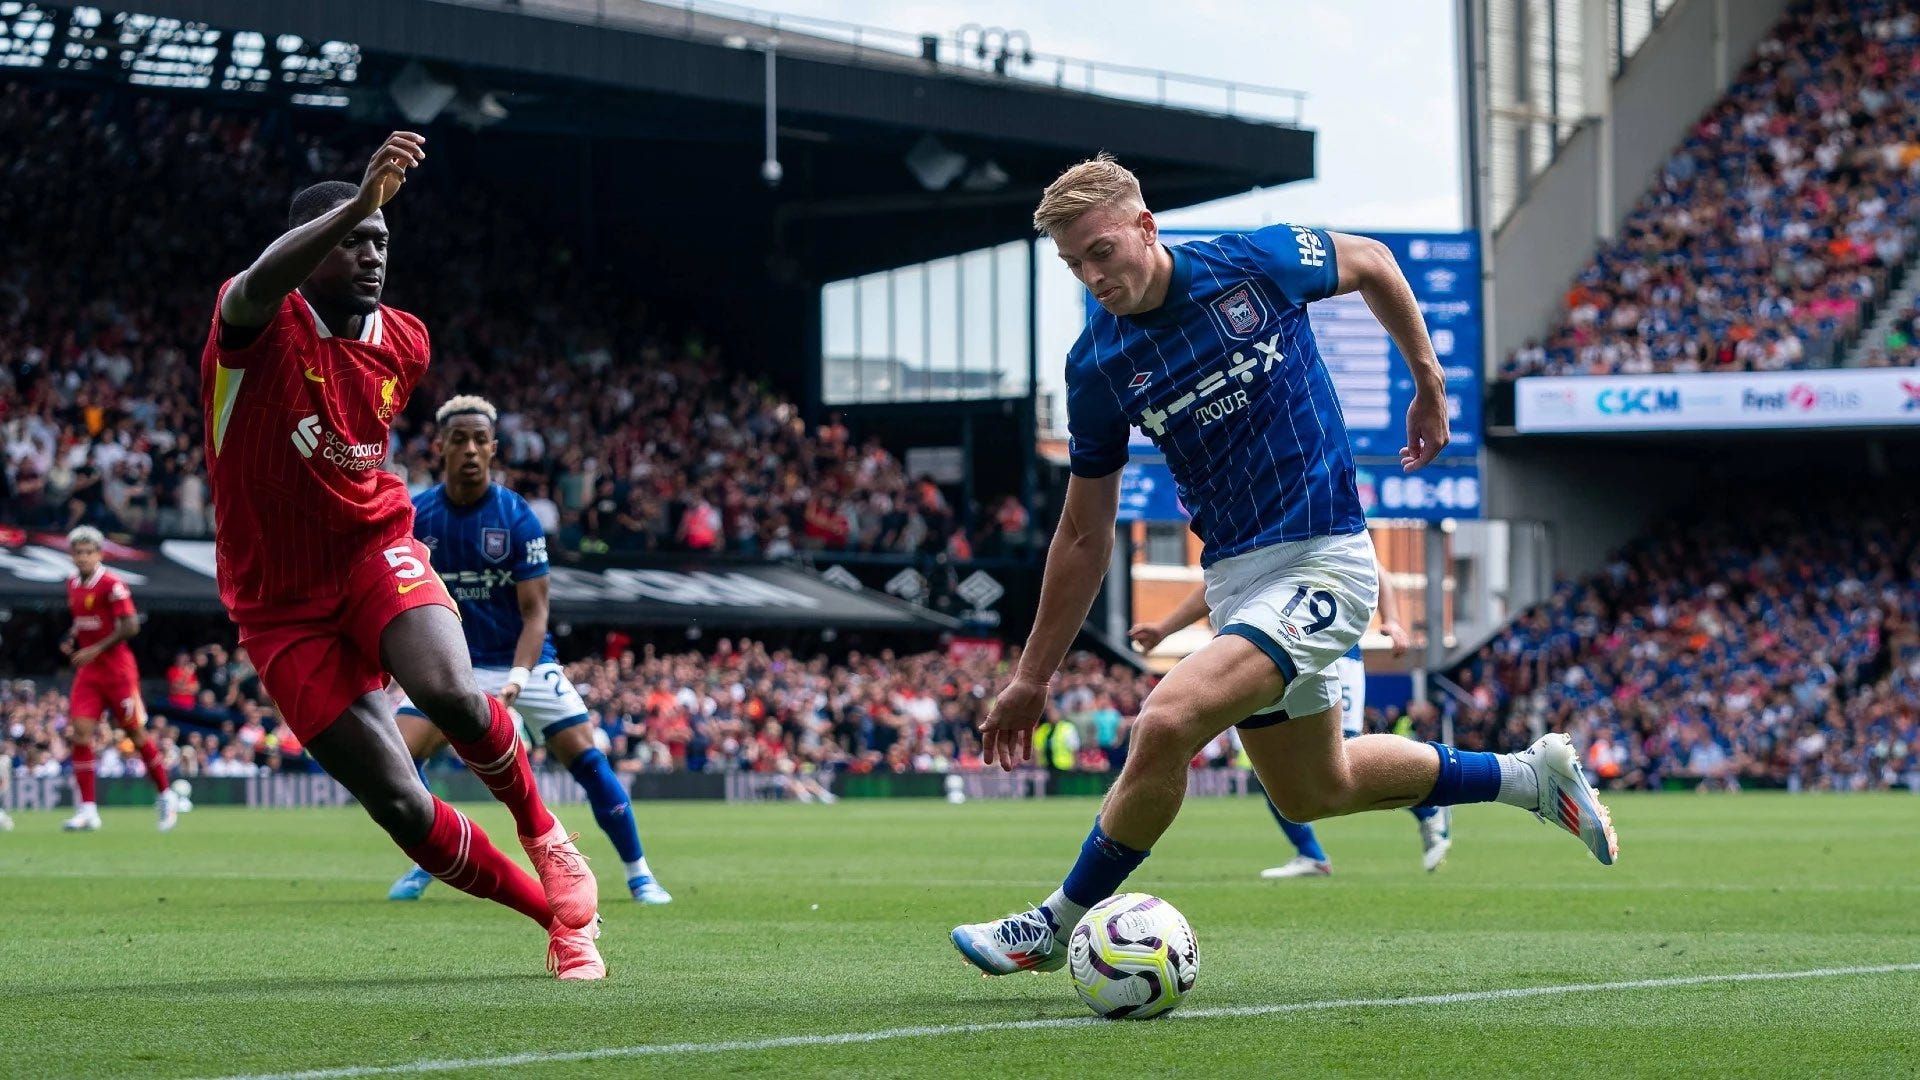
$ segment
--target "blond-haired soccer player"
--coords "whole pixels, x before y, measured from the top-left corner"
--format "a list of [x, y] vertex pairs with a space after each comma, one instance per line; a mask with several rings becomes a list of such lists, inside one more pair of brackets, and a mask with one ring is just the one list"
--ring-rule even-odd
[[1309, 302], [1358, 290], [1400, 349], [1417, 385], [1400, 460], [1409, 472], [1429, 464], [1450, 438], [1442, 375], [1409, 285], [1385, 246], [1366, 238], [1287, 224], [1168, 249], [1130, 171], [1105, 154], [1069, 169], [1046, 189], [1033, 220], [1098, 304], [1066, 362], [1071, 478], [1046, 565], [1039, 611], [1018, 668], [981, 727], [986, 759], [1010, 769], [1028, 756], [1053, 676], [1089, 609], [1107, 569], [1130, 425], [1144, 431], [1164, 455], [1204, 546], [1207, 602], [1220, 634], [1174, 668], [1147, 699], [1134, 727], [1127, 761], [1062, 885], [1033, 910], [952, 930], [952, 941], [971, 962], [990, 975], [1063, 966], [1068, 935], [1086, 909], [1116, 892], [1175, 818], [1185, 792], [1187, 764], [1198, 749], [1233, 725], [1278, 811], [1297, 823], [1366, 810], [1498, 801], [1520, 806], [1568, 829], [1604, 864], [1616, 857], [1614, 832], [1565, 735], [1550, 734], [1519, 755], [1476, 753], [1384, 735], [1341, 740], [1338, 680], [1331, 669], [1358, 639], [1370, 618], [1379, 589], [1342, 414], [1308, 320]]

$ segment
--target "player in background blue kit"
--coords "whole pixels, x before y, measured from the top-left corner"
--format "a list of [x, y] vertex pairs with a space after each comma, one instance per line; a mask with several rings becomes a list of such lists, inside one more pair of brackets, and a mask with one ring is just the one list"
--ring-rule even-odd
[[[1287, 863], [1262, 870], [1261, 877], [1270, 880], [1332, 875], [1332, 864], [1311, 825], [1288, 821], [1269, 798], [1266, 805], [1297, 854]], [[1366, 687], [1364, 661], [1357, 643], [1332, 666], [1340, 684], [1340, 708], [1342, 737], [1354, 739], [1365, 732]], [[1130, 629], [1129, 637], [1144, 653], [1151, 652], [1163, 639], [1209, 615], [1203, 585], [1184, 598], [1175, 610], [1157, 622], [1139, 624]], [[1443, 864], [1451, 848], [1449, 813], [1445, 808], [1430, 806], [1408, 807], [1418, 824], [1423, 851], [1423, 869], [1433, 873]], [[1398, 616], [1398, 607], [1393, 592], [1385, 587], [1385, 570], [1376, 557], [1376, 574], [1381, 584], [1378, 607], [1381, 632], [1389, 638], [1394, 656], [1404, 655], [1410, 640]]]
[[[640, 903], [667, 904], [672, 898], [655, 880], [643, 851], [625, 786], [602, 751], [595, 746], [586, 706], [560, 666], [548, 628], [549, 571], [545, 532], [522, 497], [490, 480], [490, 465], [495, 449], [496, 408], [478, 396], [456, 396], [436, 410], [443, 481], [414, 497], [414, 534], [432, 553], [432, 565], [458, 603], [478, 688], [518, 712], [531, 736], [543, 740], [550, 754], [573, 774], [586, 792], [595, 817], [622, 858], [630, 894]], [[397, 723], [417, 763], [443, 744], [440, 734], [410, 702], [401, 703]], [[389, 900], [416, 900], [433, 879], [416, 865], [392, 885]]]
[[1615, 833], [1565, 734], [1549, 734], [1519, 754], [1476, 753], [1384, 734], [1342, 740], [1336, 663], [1359, 639], [1372, 616], [1378, 585], [1343, 417], [1308, 321], [1309, 302], [1358, 290], [1406, 359], [1416, 385], [1401, 461], [1408, 472], [1430, 463], [1449, 440], [1443, 377], [1411, 289], [1386, 246], [1366, 238], [1286, 225], [1166, 248], [1132, 174], [1105, 154], [1070, 169], [1047, 188], [1033, 219], [1098, 304], [1066, 362], [1071, 477], [1048, 555], [1038, 612], [1015, 673], [981, 726], [984, 759], [1010, 769], [1027, 757], [1055, 674], [1086, 617], [1108, 567], [1130, 425], [1145, 431], [1163, 455], [1203, 545], [1206, 601], [1219, 634], [1164, 677], [1142, 706], [1123, 768], [1062, 885], [1036, 907], [998, 920], [955, 927], [950, 939], [969, 961], [990, 975], [1065, 966], [1070, 932], [1089, 908], [1116, 892], [1174, 820], [1186, 791], [1188, 763], [1199, 748], [1236, 724], [1251, 762], [1280, 813], [1297, 822], [1369, 810], [1497, 801], [1525, 808], [1573, 833], [1602, 864], [1616, 859]]

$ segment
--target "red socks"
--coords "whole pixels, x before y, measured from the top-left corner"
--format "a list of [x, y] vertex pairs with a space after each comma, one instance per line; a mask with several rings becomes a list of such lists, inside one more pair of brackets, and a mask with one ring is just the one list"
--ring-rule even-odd
[[168, 773], [154, 740], [135, 728], [127, 733], [132, 737], [138, 739], [138, 750], [148, 776], [155, 786], [157, 791], [164, 793], [169, 785]]
[[511, 813], [521, 836], [531, 838], [542, 837], [555, 826], [555, 820], [545, 807], [538, 792], [529, 761], [520, 744], [510, 715], [505, 705], [491, 695], [485, 695], [491, 718], [490, 730], [482, 739], [471, 743], [449, 742], [457, 754]]
[[97, 778], [95, 752], [91, 742], [76, 742], [71, 745], [71, 763], [75, 787], [79, 803], [96, 803], [96, 782]]
[[540, 884], [493, 845], [483, 830], [455, 809], [435, 797], [435, 820], [426, 838], [418, 844], [402, 849], [416, 864], [450, 886], [474, 896], [500, 903], [529, 917], [546, 930], [554, 918]]

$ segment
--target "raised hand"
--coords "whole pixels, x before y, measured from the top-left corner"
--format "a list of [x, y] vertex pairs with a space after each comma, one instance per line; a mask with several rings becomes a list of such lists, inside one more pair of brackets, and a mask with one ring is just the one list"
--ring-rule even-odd
[[356, 202], [366, 215], [378, 210], [395, 196], [405, 181], [406, 171], [424, 161], [424, 137], [413, 132], [397, 131], [392, 133], [372, 157], [364, 174]]

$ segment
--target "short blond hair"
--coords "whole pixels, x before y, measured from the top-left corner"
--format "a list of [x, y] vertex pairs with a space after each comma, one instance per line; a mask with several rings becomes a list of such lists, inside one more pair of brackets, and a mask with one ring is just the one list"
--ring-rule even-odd
[[1052, 236], [1091, 209], [1114, 203], [1124, 203], [1129, 209], [1144, 210], [1145, 206], [1139, 183], [1134, 174], [1103, 150], [1093, 158], [1076, 164], [1064, 172], [1046, 188], [1033, 216], [1035, 231]]
[[458, 395], [444, 402], [435, 412], [435, 423], [444, 426], [450, 418], [460, 415], [480, 415], [487, 419], [490, 424], [497, 423], [497, 410], [489, 401], [479, 395]]
[[76, 546], [88, 545], [104, 550], [105, 538], [101, 530], [91, 525], [83, 525], [74, 529], [69, 533], [67, 538], [70, 550]]

